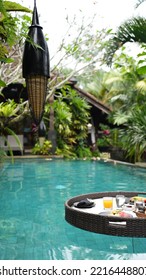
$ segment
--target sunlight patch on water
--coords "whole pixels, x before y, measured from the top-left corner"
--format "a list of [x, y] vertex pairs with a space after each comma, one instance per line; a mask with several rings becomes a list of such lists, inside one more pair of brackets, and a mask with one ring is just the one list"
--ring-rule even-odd
[[61, 189], [65, 189], [66, 187], [62, 185], [58, 185], [57, 184], [56, 189], [61, 190]]

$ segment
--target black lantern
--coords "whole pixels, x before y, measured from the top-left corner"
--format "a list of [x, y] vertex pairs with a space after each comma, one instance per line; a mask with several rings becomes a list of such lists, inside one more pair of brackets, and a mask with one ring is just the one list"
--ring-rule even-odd
[[34, 1], [34, 8], [33, 12], [32, 23], [29, 29], [28, 36], [25, 42], [23, 57], [23, 76], [26, 80], [26, 88], [27, 86], [29, 104], [32, 116], [35, 123], [38, 126], [42, 118], [44, 110], [44, 106], [46, 98], [47, 90], [48, 78], [50, 77], [50, 73], [49, 54], [47, 43], [43, 34], [42, 28], [39, 24], [38, 14], [36, 5], [36, 1]]

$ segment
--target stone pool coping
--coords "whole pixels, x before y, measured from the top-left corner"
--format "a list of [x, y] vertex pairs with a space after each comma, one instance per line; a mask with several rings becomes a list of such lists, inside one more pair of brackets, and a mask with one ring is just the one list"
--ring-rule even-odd
[[[142, 168], [146, 168], [146, 162], [136, 162], [135, 164], [127, 162], [120, 161], [116, 160], [103, 158], [97, 157], [98, 158], [94, 157], [90, 159], [83, 158], [85, 159], [75, 159], [75, 160], [88, 160], [95, 161], [107, 162], [112, 163], [116, 165], [117, 164], [125, 165], [129, 166]], [[50, 160], [55, 159], [64, 159], [64, 157], [63, 156], [51, 155], [33, 155], [29, 154], [27, 155], [23, 154], [25, 155], [14, 155], [13, 158], [16, 159], [37, 159], [42, 158]], [[74, 160], [73, 158], [69, 160]], [[9, 159], [11, 158], [8, 158], [5, 160]]]

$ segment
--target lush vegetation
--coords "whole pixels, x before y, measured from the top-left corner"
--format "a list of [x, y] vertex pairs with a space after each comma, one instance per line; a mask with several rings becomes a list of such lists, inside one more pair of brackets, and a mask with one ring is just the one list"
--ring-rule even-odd
[[90, 120], [90, 116], [89, 111], [90, 107], [85, 100], [78, 96], [76, 91], [72, 89], [69, 85], [66, 85], [60, 89], [56, 94], [56, 98], [52, 105], [46, 104], [44, 116], [45, 124], [49, 128], [48, 124], [50, 113], [51, 105], [55, 113], [54, 120], [54, 128], [56, 132], [57, 146], [56, 154], [60, 155], [62, 154], [66, 157], [91, 157], [92, 155], [88, 146], [87, 145], [87, 132], [88, 134], [87, 125]]
[[[37, 134], [37, 143], [34, 145], [33, 154], [50, 154], [52, 151], [52, 144], [48, 139], [49, 132], [52, 128], [56, 136], [56, 141], [55, 154], [70, 158], [88, 158], [99, 155], [98, 149], [93, 152], [88, 145], [87, 140], [88, 131], [86, 126], [90, 121], [90, 107], [84, 99], [78, 96], [76, 92], [67, 83], [69, 79], [75, 76], [78, 81], [79, 85], [92, 94], [101, 101], [112, 108], [112, 112], [109, 117], [110, 127], [105, 127], [101, 124], [102, 137], [97, 140], [97, 147], [106, 146], [119, 148], [123, 150], [126, 158], [133, 162], [144, 160], [146, 148], [146, 111], [145, 107], [146, 99], [146, 67], [145, 63], [146, 49], [146, 31], [145, 29], [146, 19], [142, 18], [135, 18], [127, 21], [119, 27], [118, 31], [114, 35], [111, 30], [92, 31], [92, 23], [86, 25], [84, 20], [78, 30], [78, 35], [71, 43], [65, 43], [65, 37], [62, 41], [58, 52], [62, 53], [62, 57], [51, 69], [52, 74], [49, 84], [43, 120], [45, 124], [45, 141], [42, 147], [39, 143]], [[24, 41], [30, 23], [29, 10], [13, 2], [0, 0], [0, 63], [1, 67], [0, 74], [0, 87], [2, 88], [12, 82], [24, 82], [20, 73], [22, 53]], [[30, 117], [28, 103], [22, 100], [20, 104], [7, 100], [9, 101], [0, 103], [0, 135], [13, 134], [17, 123], [23, 123], [25, 117]], [[126, 46], [127, 42], [137, 42], [139, 45], [139, 52], [136, 58], [128, 54]], [[63, 62], [67, 60], [72, 57], [74, 68], [72, 69], [65, 67]], [[14, 15], [10, 14], [13, 10], [18, 11]], [[110, 64], [111, 68], [103, 67]], [[49, 102], [51, 97], [53, 97], [53, 102]], [[0, 157], [3, 157], [3, 151], [1, 151]], [[20, 15], [20, 11], [26, 13]], [[144, 1], [139, 1], [139, 4]]]

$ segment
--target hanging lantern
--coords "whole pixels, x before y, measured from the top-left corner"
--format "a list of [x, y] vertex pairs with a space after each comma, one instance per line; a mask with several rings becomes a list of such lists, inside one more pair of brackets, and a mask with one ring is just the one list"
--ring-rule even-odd
[[25, 42], [23, 57], [23, 77], [25, 78], [28, 95], [29, 104], [34, 123], [38, 126], [41, 120], [43, 115], [45, 102], [46, 98], [47, 90], [48, 79], [50, 76], [49, 53], [47, 43], [43, 34], [42, 28], [39, 24], [38, 14], [36, 5], [36, 1], [34, 1], [34, 8], [33, 12], [32, 23], [29, 29], [28, 36]]

